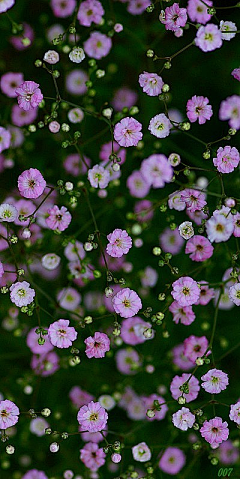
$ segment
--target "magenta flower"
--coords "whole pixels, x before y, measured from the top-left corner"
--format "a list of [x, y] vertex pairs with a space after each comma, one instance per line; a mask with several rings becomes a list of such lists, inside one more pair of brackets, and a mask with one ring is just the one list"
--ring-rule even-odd
[[38, 84], [33, 81], [25, 81], [15, 90], [17, 97], [19, 107], [24, 110], [27, 111], [34, 109], [40, 104], [43, 99], [43, 96]]
[[198, 286], [197, 282], [190, 277], [186, 276], [187, 277], [182, 277], [177, 280], [172, 284], [173, 290], [171, 293], [173, 297], [180, 305], [181, 306], [189, 306], [196, 303], [198, 300], [200, 296], [200, 289]]
[[224, 423], [221, 417], [216, 417], [212, 419], [203, 423], [203, 425], [200, 430], [200, 433], [211, 446], [214, 449], [218, 448], [219, 444], [228, 439], [229, 433], [228, 424], [225, 420]]
[[67, 208], [63, 206], [59, 209], [60, 208], [56, 205], [55, 204], [52, 208], [48, 209], [48, 215], [49, 215], [46, 219], [46, 223], [48, 227], [52, 230], [56, 230], [63, 231], [68, 227], [71, 221], [72, 217], [70, 213], [68, 212]]
[[220, 147], [217, 151], [217, 158], [213, 158], [213, 162], [219, 172], [224, 173], [229, 173], [233, 171], [239, 164], [240, 160], [239, 152], [235, 147], [225, 146], [224, 148]]
[[222, 36], [221, 32], [215, 24], [208, 24], [206, 27], [202, 26], [197, 30], [197, 36], [196, 34], [195, 44], [204, 52], [212, 51], [222, 46]]
[[83, 430], [90, 432], [96, 432], [100, 431], [104, 429], [107, 423], [108, 418], [108, 414], [105, 409], [101, 406], [99, 402], [90, 401], [87, 405], [82, 406], [79, 410], [77, 415], [77, 419]]
[[117, 143], [121, 146], [125, 147], [136, 146], [140, 140], [141, 140], [143, 135], [141, 131], [142, 129], [142, 124], [133, 118], [131, 117], [126, 117], [116, 124], [114, 130], [114, 138]]
[[76, 6], [76, 0], [69, 0], [65, 1], [61, 0], [51, 0], [50, 4], [54, 14], [56, 17], [65, 18], [73, 14], [74, 10]]
[[21, 479], [48, 479], [45, 473], [42, 471], [35, 469], [31, 469], [23, 475]]
[[126, 344], [134, 345], [142, 343], [151, 338], [145, 338], [144, 333], [147, 329], [151, 329], [152, 326], [150, 322], [146, 322], [139, 317], [137, 316], [136, 316], [132, 318], [130, 317], [126, 319], [122, 322], [121, 333], [121, 337]]
[[206, 392], [208, 392], [212, 394], [217, 394], [226, 389], [227, 385], [229, 384], [228, 375], [222, 371], [215, 368], [210, 370], [205, 374], [201, 377], [203, 383], [200, 385], [204, 388]]
[[176, 427], [184, 431], [185, 431], [192, 427], [195, 421], [195, 415], [191, 413], [189, 409], [184, 407], [182, 407], [182, 408], [172, 415], [172, 421], [175, 427]]
[[22, 73], [8, 72], [1, 76], [0, 85], [2, 92], [11, 98], [15, 98], [17, 96], [15, 91], [18, 86], [23, 83], [24, 79], [23, 75]]
[[104, 357], [106, 352], [110, 350], [110, 340], [106, 334], [105, 333], [95, 332], [94, 336], [92, 338], [91, 336], [84, 340], [85, 345], [86, 343], [86, 348], [85, 352], [88, 358], [102, 358]]
[[205, 124], [206, 120], [210, 120], [211, 116], [213, 115], [212, 106], [207, 103], [209, 103], [209, 99], [207, 97], [199, 96], [194, 95], [187, 103], [187, 116], [190, 122], [194, 122], [198, 121], [200, 125], [201, 124]]
[[18, 178], [18, 188], [20, 192], [21, 195], [26, 198], [33, 198], [35, 199], [42, 195], [43, 192], [46, 186], [46, 182], [43, 177], [39, 170], [35, 168], [30, 168], [29, 170], [25, 170]]
[[231, 73], [231, 74], [236, 80], [240, 81], [240, 68], [238, 68], [234, 69]]
[[[188, 403], [196, 399], [198, 395], [200, 388], [198, 379], [196, 377], [186, 373], [184, 373], [180, 376], [176, 375], [173, 379], [170, 386], [170, 390], [173, 398], [176, 400], [178, 400], [180, 396], [184, 397], [187, 403]], [[180, 389], [187, 381], [188, 392], [184, 392]], [[191, 379], [188, 381], [189, 377]]]
[[203, 236], [199, 235], [195, 235], [190, 239], [188, 240], [186, 245], [185, 252], [186, 254], [190, 254], [190, 257], [193, 261], [200, 262], [204, 261], [210, 258], [213, 254], [214, 249], [209, 240]]
[[190, 360], [194, 362], [195, 362], [198, 357], [202, 357], [206, 353], [208, 346], [208, 341], [206, 337], [205, 336], [199, 337], [192, 335], [191, 336], [185, 339], [184, 342], [184, 355]]
[[62, 319], [58, 319], [60, 320], [56, 321], [49, 326], [48, 331], [48, 336], [52, 345], [62, 349], [63, 348], [67, 348], [71, 346], [72, 346], [72, 342], [77, 339], [77, 333], [74, 327], [69, 327], [69, 320]]
[[127, 254], [132, 246], [132, 240], [130, 236], [128, 234], [126, 230], [116, 229], [110, 234], [106, 236], [109, 242], [106, 248], [106, 251], [110, 256], [115, 257], [121, 257], [125, 254]]
[[143, 73], [139, 75], [139, 83], [145, 93], [150, 96], [157, 96], [162, 92], [162, 88], [164, 83], [161, 77], [155, 73], [149, 73], [144, 71]]
[[87, 468], [94, 472], [98, 470], [103, 464], [104, 466], [106, 454], [104, 453], [103, 448], [99, 448], [98, 444], [90, 442], [86, 444], [85, 444], [83, 448], [80, 451], [80, 458], [81, 460]]
[[142, 304], [141, 300], [135, 291], [132, 290], [128, 288], [124, 288], [116, 294], [113, 298], [112, 301], [115, 312], [124, 318], [128, 318], [136, 315], [141, 308], [142, 308]]
[[12, 426], [13, 426], [18, 422], [20, 413], [19, 409], [16, 405], [16, 404], [9, 400], [4, 400], [0, 401], [0, 429], [4, 430]]
[[33, 300], [35, 296], [35, 291], [31, 288], [29, 283], [25, 281], [21, 281], [23, 282], [18, 282], [11, 285], [10, 290], [10, 298], [13, 303], [17, 306], [20, 307], [29, 305]]
[[159, 462], [159, 468], [163, 471], [171, 475], [176, 475], [182, 469], [186, 462], [186, 457], [184, 453], [179, 448], [175, 447], [167, 447], [163, 454], [162, 454], [161, 458]]
[[240, 401], [238, 401], [238, 402], [230, 407], [230, 411], [229, 415], [230, 419], [239, 425], [240, 423]]

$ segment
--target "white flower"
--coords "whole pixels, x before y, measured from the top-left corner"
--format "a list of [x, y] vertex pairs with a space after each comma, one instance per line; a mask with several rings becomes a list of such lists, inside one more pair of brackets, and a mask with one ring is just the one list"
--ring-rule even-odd
[[70, 121], [75, 124], [75, 123], [79, 123], [83, 120], [84, 116], [84, 115], [83, 111], [79, 108], [72, 108], [68, 113], [68, 117], [69, 121]]
[[12, 205], [5, 203], [4, 203], [0, 205], [0, 221], [12, 222], [16, 221], [15, 220], [18, 216], [18, 212], [17, 208]]
[[150, 130], [151, 134], [159, 138], [164, 138], [168, 136], [170, 132], [171, 126], [171, 124], [169, 120], [166, 116], [166, 115], [162, 113], [153, 117], [150, 121], [150, 123], [148, 129]]
[[102, 407], [109, 411], [110, 410], [111, 410], [115, 407], [116, 403], [112, 396], [108, 395], [101, 395], [98, 400], [98, 401]]
[[[236, 34], [237, 28], [236, 24], [230, 21], [225, 21], [221, 20], [220, 23], [220, 31], [222, 32], [221, 35], [222, 39], [225, 40], [229, 41], [233, 38], [234, 38]], [[223, 33], [225, 32], [232, 32], [230, 33]]]
[[172, 421], [175, 427], [176, 427], [184, 431], [188, 430], [187, 429], [192, 427], [195, 421], [195, 415], [191, 413], [189, 409], [185, 407], [182, 407], [182, 408], [172, 415]]
[[48, 50], [44, 55], [43, 60], [48, 63], [53, 65], [59, 62], [59, 56], [58, 52], [57, 52], [53, 50]]
[[178, 211], [182, 211], [186, 208], [186, 204], [185, 202], [181, 200], [181, 193], [180, 191], [176, 191], [172, 193], [171, 193], [168, 198], [168, 205], [170, 209], [174, 209]]
[[192, 225], [192, 222], [186, 221], [182, 223], [181, 223], [179, 227], [178, 228], [179, 232], [181, 237], [187, 240], [194, 236], [194, 229]]
[[214, 212], [212, 217], [206, 222], [206, 229], [208, 237], [208, 239], [212, 242], [217, 242], [215, 243], [223, 242], [227, 241], [233, 233], [234, 225], [231, 217], [227, 217], [222, 213], [218, 212]]
[[53, 270], [57, 268], [60, 263], [61, 258], [57, 255], [54, 253], [49, 253], [43, 256], [41, 261], [44, 268], [48, 270]]
[[70, 51], [69, 56], [70, 60], [75, 63], [80, 63], [84, 60], [85, 56], [84, 50], [80, 47], [75, 47]]
[[235, 305], [240, 306], [240, 283], [237, 283], [229, 288], [229, 296]]
[[146, 462], [150, 460], [151, 458], [151, 452], [149, 448], [145, 442], [142, 442], [136, 445], [137, 446], [132, 447], [132, 451], [133, 457], [136, 461], [142, 462]]

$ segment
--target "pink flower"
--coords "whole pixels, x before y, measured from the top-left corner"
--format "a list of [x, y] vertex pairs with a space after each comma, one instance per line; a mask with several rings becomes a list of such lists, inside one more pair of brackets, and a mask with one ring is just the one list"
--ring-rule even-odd
[[128, 318], [136, 315], [141, 308], [142, 308], [142, 304], [141, 300], [135, 291], [132, 290], [128, 288], [124, 288], [116, 294], [113, 298], [112, 301], [115, 312], [124, 318]]
[[59, 368], [60, 367], [59, 362], [59, 356], [53, 351], [52, 351], [45, 354], [37, 355], [33, 355], [31, 361], [31, 367], [34, 371], [36, 375], [39, 375], [43, 377], [47, 377], [54, 374]]
[[220, 120], [229, 120], [229, 124], [231, 128], [238, 129], [236, 130], [240, 129], [240, 96], [236, 95], [232, 95], [234, 96], [229, 97], [225, 100], [221, 102], [220, 106], [219, 115]]
[[117, 367], [117, 368], [122, 374], [127, 375], [133, 375], [137, 373], [137, 369], [141, 366], [142, 362], [138, 353], [133, 348], [129, 347], [127, 348], [118, 350], [115, 356]]
[[209, 103], [209, 99], [207, 97], [199, 96], [194, 95], [187, 103], [187, 116], [191, 123], [192, 122], [198, 121], [200, 125], [201, 124], [205, 124], [206, 120], [210, 120], [211, 116], [213, 115], [212, 106], [207, 103]]
[[[180, 376], [176, 375], [173, 379], [170, 386], [170, 390], [173, 398], [177, 400], [178, 400], [180, 396], [183, 396], [186, 400], [187, 404], [188, 403], [196, 399], [198, 395], [200, 388], [198, 379], [194, 376], [190, 376], [192, 375], [185, 373]], [[181, 388], [186, 382], [186, 388], [188, 392], [184, 392]], [[189, 377], [191, 379], [188, 381]]]
[[218, 448], [219, 444], [228, 439], [229, 433], [228, 424], [226, 421], [222, 422], [222, 418], [218, 417], [216, 417], [208, 421], [204, 421], [203, 425], [200, 430], [200, 433], [211, 446], [214, 449]]
[[208, 8], [207, 5], [212, 6], [212, 1], [210, 0], [206, 0], [204, 4], [201, 0], [189, 0], [188, 3], [187, 8], [187, 12], [189, 17], [192, 22], [196, 22], [201, 24], [205, 24], [213, 17], [208, 13], [207, 12]]
[[159, 463], [159, 468], [163, 471], [171, 475], [177, 475], [180, 470], [182, 469], [186, 462], [186, 457], [184, 453], [179, 448], [175, 447], [167, 447], [162, 455], [160, 460]]
[[71, 346], [73, 341], [77, 339], [77, 333], [74, 327], [69, 327], [69, 320], [62, 319], [58, 319], [60, 320], [56, 321], [49, 326], [48, 331], [48, 336], [52, 345], [62, 349], [63, 348], [67, 348]]
[[[146, 409], [145, 413], [147, 413], [147, 410], [150, 409], [154, 410], [155, 415], [151, 418], [147, 416], [147, 420], [149, 421], [160, 420], [164, 419], [167, 413], [168, 409], [168, 407], [164, 398], [163, 397], [156, 394], [151, 394], [151, 395], [147, 397], [143, 397], [143, 402]], [[158, 401], [160, 408], [160, 410], [156, 409], [154, 402], [154, 401]]]
[[205, 381], [200, 385], [204, 388], [206, 392], [213, 394], [217, 394], [226, 389], [227, 385], [229, 384], [228, 375], [222, 371], [215, 368], [210, 370], [200, 378], [202, 379], [200, 380]]
[[17, 96], [15, 91], [18, 86], [23, 83], [24, 79], [23, 75], [22, 73], [8, 72], [1, 76], [0, 85], [1, 89], [4, 94], [11, 98], [15, 98]]
[[196, 303], [198, 300], [200, 296], [200, 289], [198, 286], [197, 282], [190, 277], [186, 276], [182, 277], [177, 280], [172, 284], [173, 290], [171, 293], [173, 297], [180, 305], [181, 306], [189, 306]]
[[106, 236], [109, 242], [106, 248], [106, 251], [110, 256], [115, 257], [122, 257], [123, 255], [128, 253], [132, 246], [132, 240], [130, 236], [128, 234], [126, 230], [116, 229], [110, 234]]
[[164, 252], [168, 252], [174, 255], [178, 254], [180, 251], [184, 243], [183, 239], [180, 235], [178, 229], [172, 230], [168, 227], [163, 230], [163, 231], [159, 237], [159, 239], [160, 245]]
[[[210, 301], [211, 299], [215, 297], [215, 291], [213, 288], [209, 288], [208, 285], [206, 285], [205, 281], [199, 281], [198, 283], [200, 284], [201, 288], [200, 292], [200, 296], [199, 301], [195, 304], [207, 305]], [[203, 283], [205, 284], [202, 284]]]
[[10, 146], [11, 139], [11, 135], [9, 131], [6, 129], [2, 127], [0, 127], [0, 153], [6, 149], [8, 149]]
[[151, 134], [157, 137], [158, 138], [164, 138], [170, 135], [171, 124], [170, 121], [165, 114], [161, 113], [159, 114], [154, 116], [150, 121], [148, 129], [150, 130]]
[[172, 415], [172, 421], [175, 427], [176, 427], [184, 431], [185, 431], [192, 427], [195, 421], [195, 415], [191, 413], [189, 409], [184, 407], [182, 407], [182, 408]]
[[231, 73], [231, 74], [236, 80], [240, 81], [240, 68], [238, 68], [234, 69]]
[[144, 178], [141, 172], [137, 170], [134, 170], [128, 178], [127, 181], [127, 186], [129, 189], [131, 197], [132, 196], [138, 198], [143, 198], [148, 195], [150, 189], [150, 185]]
[[112, 41], [110, 37], [97, 31], [95, 31], [91, 33], [89, 38], [84, 43], [84, 50], [87, 55], [91, 58], [98, 59], [98, 60], [108, 55], [111, 49], [112, 45]]
[[110, 350], [110, 341], [108, 337], [105, 333], [95, 332], [94, 336], [92, 338], [91, 336], [84, 340], [85, 345], [86, 343], [86, 348], [85, 352], [88, 358], [102, 358], [104, 357], [106, 352]]
[[114, 138], [117, 143], [121, 146], [125, 147], [136, 146], [138, 143], [142, 138], [143, 134], [141, 133], [142, 125], [142, 124], [133, 118], [131, 117], [126, 117], [116, 124], [114, 130]]
[[233, 171], [239, 164], [240, 158], [238, 150], [234, 147], [226, 146], [224, 148], [220, 147], [217, 151], [217, 158], [213, 158], [213, 162], [219, 172], [224, 173], [229, 173]]
[[95, 472], [96, 471], [103, 465], [104, 465], [105, 461], [106, 454], [104, 453], [103, 448], [99, 448], [98, 444], [90, 442], [86, 444], [85, 444], [83, 448], [80, 451], [80, 458], [86, 467]]
[[63, 231], [68, 227], [71, 221], [72, 217], [70, 213], [68, 212], [67, 208], [63, 206], [59, 209], [60, 208], [56, 205], [55, 204], [52, 208], [48, 209], [48, 215], [49, 215], [46, 219], [46, 223], [48, 227], [52, 230], [56, 230]]
[[46, 186], [46, 182], [43, 177], [39, 170], [35, 168], [30, 168], [29, 170], [25, 170], [18, 178], [18, 188], [20, 192], [21, 195], [26, 198], [33, 198], [35, 199], [42, 195], [43, 192]]
[[35, 292], [32, 288], [28, 287], [31, 285], [28, 282], [24, 281], [20, 282], [18, 282], [11, 285], [10, 290], [11, 291], [10, 296], [11, 301], [17, 306], [20, 307], [29, 305], [33, 300], [35, 296]]
[[79, 21], [80, 25], [87, 26], [91, 26], [92, 23], [99, 24], [101, 23], [102, 19], [102, 17], [105, 13], [101, 3], [97, 0], [86, 0], [82, 2], [81, 3], [78, 12], [77, 17]]
[[191, 306], [186, 306], [184, 307], [175, 301], [174, 300], [170, 306], [169, 305], [169, 310], [173, 315], [173, 320], [177, 325], [180, 321], [180, 323], [186, 325], [190, 325], [195, 319], [195, 314], [193, 311]]
[[154, 188], [163, 188], [166, 183], [170, 183], [172, 179], [173, 175], [173, 168], [169, 163], [166, 156], [162, 154], [153, 154], [148, 158], [143, 160], [141, 166], [140, 170], [145, 180]]
[[191, 335], [191, 336], [185, 339], [184, 342], [184, 355], [190, 360], [194, 362], [195, 362], [198, 357], [202, 357], [206, 353], [208, 346], [208, 341], [206, 337], [205, 336], [201, 337], [196, 337], [198, 336]]
[[195, 366], [195, 363], [194, 363], [187, 358], [184, 353], [184, 344], [179, 344], [173, 348], [171, 352], [173, 357], [172, 360], [174, 365], [175, 365], [179, 368], [184, 371], [187, 371], [191, 369]]
[[1, 401], [0, 402], [0, 429], [4, 430], [15, 425], [18, 421], [20, 412], [18, 406], [17, 408], [16, 404], [9, 400], [3, 400]]
[[143, 13], [150, 4], [150, 0], [129, 0], [128, 6], [127, 7], [127, 11], [133, 15], [139, 15]]
[[190, 254], [190, 257], [193, 261], [200, 262], [204, 261], [210, 258], [213, 254], [214, 249], [210, 242], [207, 238], [204, 237], [199, 235], [195, 235], [190, 239], [188, 240], [186, 245], [185, 252], [186, 254]]
[[181, 193], [180, 197], [181, 201], [185, 202], [188, 211], [193, 212], [200, 210], [204, 207], [207, 203], [204, 198], [205, 198], [205, 195], [199, 191], [194, 189], [189, 188], [185, 188]]
[[96, 188], [100, 187], [99, 188], [103, 189], [107, 187], [109, 183], [110, 179], [110, 174], [108, 170], [103, 168], [102, 166], [96, 165], [93, 168], [88, 170], [88, 179], [92, 187]]
[[48, 336], [44, 336], [45, 342], [44, 344], [40, 345], [38, 342], [39, 336], [36, 332], [37, 327], [34, 327], [29, 331], [27, 336], [26, 343], [27, 345], [34, 354], [45, 354], [52, 350], [53, 346], [50, 342]]
[[22, 476], [22, 479], [48, 479], [45, 473], [42, 471], [35, 469], [31, 469]]
[[72, 387], [69, 393], [69, 396], [72, 403], [75, 407], [79, 408], [84, 405], [85, 405], [94, 399], [94, 397], [86, 391], [82, 389], [78, 386], [73, 386], [75, 387]]
[[73, 14], [74, 10], [76, 6], [76, 0], [51, 0], [51, 7], [53, 11], [53, 12], [56, 17], [65, 18]]
[[137, 316], [136, 316], [132, 318], [130, 317], [126, 319], [122, 322], [121, 333], [121, 337], [126, 344], [134, 345], [139, 344], [145, 342], [147, 338], [144, 335], [144, 331], [148, 329], [151, 329], [151, 323], [147, 322], [146, 322], [139, 317]]
[[38, 89], [39, 85], [33, 81], [25, 81], [15, 90], [17, 97], [19, 107], [24, 110], [27, 111], [31, 110], [35, 108], [40, 104], [43, 99], [43, 96], [40, 89], [39, 88]]
[[212, 51], [222, 46], [222, 37], [221, 32], [215, 24], [208, 24], [206, 27], [202, 26], [197, 30], [197, 36], [196, 34], [195, 44], [204, 52]]
[[162, 88], [164, 83], [161, 77], [155, 73], [149, 73], [144, 71], [143, 73], [139, 75], [139, 83], [145, 93], [150, 96], [157, 96], [162, 92]]
[[120, 87], [115, 93], [112, 102], [112, 104], [115, 109], [115, 110], [120, 111], [125, 107], [129, 108], [135, 105], [137, 101], [138, 97], [137, 93], [133, 90], [127, 87]]
[[108, 414], [105, 409], [101, 406], [99, 402], [90, 401], [87, 405], [82, 406], [79, 410], [77, 415], [77, 419], [83, 430], [90, 432], [96, 432], [100, 431], [104, 429], [107, 423], [108, 418]]
[[160, 19], [161, 23], [165, 24], [165, 26], [166, 30], [170, 30], [174, 32], [178, 31], [180, 28], [185, 26], [187, 21], [187, 12], [186, 8], [180, 8], [178, 3], [175, 3], [171, 6], [166, 8], [165, 11], [164, 19]]
[[230, 409], [229, 418], [233, 421], [239, 425], [240, 423], [240, 402], [239, 400], [236, 404], [232, 405], [231, 405]]

